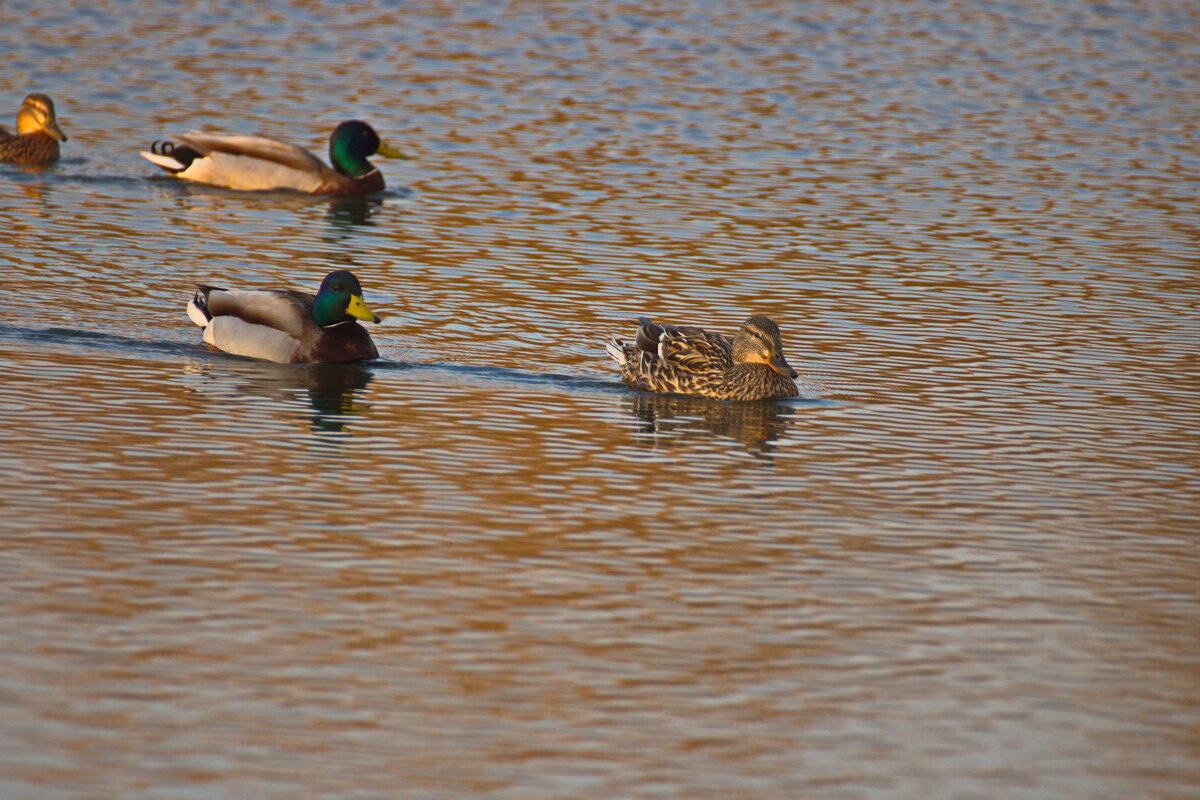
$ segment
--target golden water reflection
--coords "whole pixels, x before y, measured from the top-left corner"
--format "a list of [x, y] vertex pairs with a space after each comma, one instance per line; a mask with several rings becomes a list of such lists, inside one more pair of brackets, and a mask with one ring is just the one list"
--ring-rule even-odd
[[[53, 0], [10, 7], [0, 71], [15, 103], [30, 89], [49, 91], [72, 130], [58, 166], [36, 174], [0, 165], [0, 532], [0, 797], [641, 797], [1190, 797], [1200, 781], [1196, 742], [1200, 373], [1195, 354], [1198, 139], [1192, 3], [946, 3], [546, 3], [260, 4], [76, 5]], [[389, 191], [353, 201], [205, 189], [162, 178], [135, 153], [153, 139], [192, 127], [266, 133], [322, 153], [331, 125], [350, 115], [369, 119], [415, 159], [383, 165]], [[381, 360], [329, 368], [265, 365], [212, 352], [183, 310], [195, 283], [312, 289], [334, 267], [353, 268], [384, 322], [371, 328]], [[644, 395], [623, 388], [602, 344], [641, 314], [731, 331], [752, 312], [778, 320], [808, 400], [762, 406]]]

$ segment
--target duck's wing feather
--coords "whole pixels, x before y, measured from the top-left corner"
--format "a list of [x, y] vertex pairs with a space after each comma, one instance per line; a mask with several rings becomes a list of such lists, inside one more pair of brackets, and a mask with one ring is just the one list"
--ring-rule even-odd
[[286, 363], [294, 361], [315, 324], [311, 317], [312, 295], [299, 291], [257, 290], [230, 290], [200, 285], [201, 304], [194, 301], [189, 306], [189, 316], [198, 324], [205, 323], [204, 340], [220, 349], [233, 354]]
[[219, 153], [271, 162], [294, 170], [319, 173], [329, 168], [309, 150], [270, 137], [209, 133], [198, 131], [189, 131], [175, 137], [177, 141], [190, 147], [204, 155]]
[[186, 163], [177, 162], [170, 153], [142, 152], [143, 156], [182, 179], [231, 189], [251, 191], [289, 189], [307, 193], [327, 192], [329, 185], [337, 185], [341, 176], [309, 152], [301, 148], [268, 137], [238, 136], [206, 133], [193, 131], [176, 137], [176, 149], [187, 148], [200, 155]]
[[653, 350], [663, 362], [683, 371], [699, 373], [726, 370], [732, 365], [731, 340], [720, 334], [713, 334], [697, 327], [658, 325], [645, 320], [639, 320], [638, 344], [641, 349], [651, 351], [646, 345], [653, 342]]
[[310, 314], [314, 296], [303, 292], [288, 290], [229, 290], [210, 287], [200, 287], [206, 294], [208, 312], [213, 318], [213, 322], [222, 317], [233, 317], [251, 325], [261, 326], [273, 329], [297, 340], [301, 339], [309, 325], [315, 325]]

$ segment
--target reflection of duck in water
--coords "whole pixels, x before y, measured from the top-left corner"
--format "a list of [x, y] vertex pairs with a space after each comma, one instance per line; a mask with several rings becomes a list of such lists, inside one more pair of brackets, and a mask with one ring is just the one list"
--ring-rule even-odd
[[226, 352], [282, 363], [342, 362], [378, 358], [378, 352], [369, 334], [356, 320], [379, 322], [380, 318], [365, 305], [361, 284], [352, 272], [339, 270], [326, 275], [316, 295], [292, 290], [229, 290], [201, 285], [188, 306], [189, 318], [204, 329], [204, 341]]
[[17, 131], [15, 135], [0, 125], [0, 162], [5, 162], [24, 165], [41, 165], [48, 164], [58, 159], [60, 154], [59, 142], [67, 142], [67, 137], [58, 126], [53, 103], [49, 96], [39, 93], [32, 93], [25, 98], [17, 114], [16, 121]]
[[779, 327], [767, 317], [755, 316], [746, 320], [733, 338], [707, 332], [700, 328], [659, 325], [646, 318], [640, 318], [635, 342], [631, 345], [613, 337], [606, 346], [608, 353], [620, 366], [623, 379], [631, 387], [645, 391], [703, 396], [719, 400], [754, 400], [797, 396], [799, 393], [794, 380], [797, 374], [784, 359]]
[[[191, 363], [186, 371], [203, 379], [194, 389], [218, 404], [236, 404], [248, 397], [266, 398], [272, 407], [300, 411], [308, 418], [312, 432], [344, 430], [370, 406], [364, 399], [365, 390], [373, 378], [373, 371], [357, 362], [317, 364], [275, 364], [249, 361], [221, 360], [213, 361], [205, 360]], [[311, 406], [311, 415], [305, 405]]]
[[358, 195], [381, 191], [386, 187], [382, 173], [366, 159], [373, 155], [404, 159], [404, 155], [381, 141], [372, 127], [359, 119], [340, 123], [330, 135], [329, 152], [332, 169], [307, 150], [270, 137], [233, 135], [192, 131], [174, 137], [175, 141], [154, 142], [149, 150], [140, 154], [177, 178], [238, 190], [290, 190], [319, 195]]
[[368, 225], [375, 225], [370, 219], [383, 208], [383, 200], [378, 196], [354, 196], [352, 197], [335, 197], [328, 201], [329, 206], [326, 217], [335, 229], [342, 231], [352, 230], [355, 226]]
[[739, 442], [752, 451], [764, 453], [772, 449], [772, 445], [786, 430], [795, 411], [792, 407], [773, 401], [761, 401], [741, 403], [725, 403], [703, 398], [639, 393], [630, 396], [627, 401], [630, 413], [644, 422], [640, 432], [656, 443], [672, 443], [692, 438], [710, 438], [715, 435], [729, 437]]
[[343, 431], [347, 424], [343, 417], [360, 415], [364, 409], [362, 402], [355, 402], [372, 379], [372, 373], [357, 363], [329, 363], [294, 368], [306, 375], [309, 401], [316, 412], [311, 421], [314, 430]]

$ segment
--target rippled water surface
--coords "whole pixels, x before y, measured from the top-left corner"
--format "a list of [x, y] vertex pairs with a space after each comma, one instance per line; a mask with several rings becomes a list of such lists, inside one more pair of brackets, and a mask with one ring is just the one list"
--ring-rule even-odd
[[[335, 6], [290, 0], [148, 4], [14, 0], [0, 10], [0, 114], [8, 125], [26, 91], [51, 93], [69, 141], [57, 166], [38, 172], [0, 164], [0, 432], [0, 609], [0, 796], [7, 798], [1065, 798], [1194, 798], [1200, 782], [1200, 361], [1199, 357], [1200, 11], [1190, 2], [440, 3]], [[136, 155], [152, 140], [194, 127], [272, 134], [319, 151], [336, 121], [367, 118], [412, 160], [381, 162], [390, 189], [365, 201], [245, 194], [178, 184]], [[384, 322], [372, 331], [383, 358], [363, 365], [278, 366], [210, 351], [183, 310], [195, 282], [313, 289], [328, 270], [354, 269]], [[735, 404], [638, 394], [619, 385], [602, 343], [642, 314], [729, 331], [751, 312], [776, 318], [805, 393], [797, 401]]]

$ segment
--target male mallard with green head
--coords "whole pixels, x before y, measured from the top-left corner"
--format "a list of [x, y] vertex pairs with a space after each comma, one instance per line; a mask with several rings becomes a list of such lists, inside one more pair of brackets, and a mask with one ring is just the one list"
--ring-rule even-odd
[[645, 391], [702, 396], [720, 400], [756, 400], [797, 396], [796, 373], [784, 358], [780, 330], [774, 321], [762, 316], [752, 316], [745, 321], [733, 338], [694, 327], [682, 327], [657, 324], [646, 318], [640, 318], [635, 342], [629, 345], [614, 337], [606, 345], [606, 350], [620, 367], [624, 382], [633, 388]]
[[140, 151], [142, 156], [181, 179], [237, 190], [291, 190], [317, 195], [361, 195], [385, 189], [383, 174], [366, 159], [373, 155], [405, 159], [404, 155], [383, 142], [371, 126], [359, 119], [339, 123], [330, 136], [329, 151], [332, 169], [307, 150], [270, 137], [220, 134], [195, 131], [176, 136], [174, 141], [155, 141], [149, 151]]
[[369, 334], [356, 320], [378, 323], [381, 319], [366, 306], [359, 280], [349, 271], [340, 270], [327, 274], [316, 295], [294, 290], [231, 290], [201, 285], [187, 307], [190, 319], [204, 329], [204, 341], [226, 352], [283, 363], [315, 363], [352, 361], [378, 358], [378, 352]]
[[58, 159], [60, 154], [59, 142], [65, 142], [68, 138], [58, 126], [53, 103], [50, 97], [41, 93], [32, 93], [25, 98], [17, 114], [16, 121], [17, 131], [15, 135], [0, 125], [0, 161], [24, 165], [41, 165], [50, 163]]

